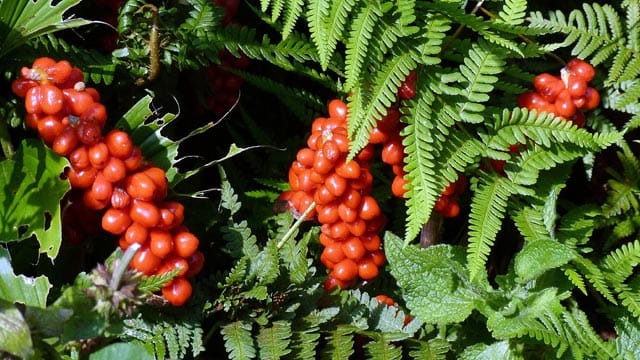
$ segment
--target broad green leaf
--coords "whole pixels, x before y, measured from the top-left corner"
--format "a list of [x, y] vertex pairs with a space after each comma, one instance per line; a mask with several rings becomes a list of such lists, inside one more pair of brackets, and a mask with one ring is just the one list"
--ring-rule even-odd
[[398, 286], [402, 289], [404, 298], [411, 314], [424, 322], [441, 324], [461, 322], [467, 318], [475, 308], [475, 302], [479, 299], [479, 295], [472, 291], [465, 266], [465, 254], [464, 249], [448, 245], [437, 245], [422, 249], [412, 245], [402, 246], [402, 239], [388, 232], [385, 236], [386, 255], [391, 269], [391, 273], [396, 279]]
[[59, 1], [49, 0], [39, 0], [35, 1], [31, 0], [6, 0], [0, 2], [0, 21], [2, 24], [2, 30], [0, 30], [0, 57], [3, 57], [11, 51], [25, 43], [32, 38], [65, 29], [73, 28], [93, 23], [93, 22], [71, 16], [64, 17], [62, 16], [82, 0], [63, 0]]
[[527, 244], [518, 254], [515, 259], [515, 271], [518, 277], [518, 281], [525, 283], [536, 278], [545, 272], [551, 269], [557, 268], [576, 258], [577, 254], [572, 248], [557, 241], [542, 239]]
[[116, 359], [139, 360], [155, 360], [154, 356], [148, 352], [142, 344], [135, 343], [131, 342], [132, 343], [115, 343], [107, 346], [97, 351], [89, 356], [89, 360], [109, 360]]
[[33, 353], [33, 349], [29, 326], [25, 321], [21, 313], [16, 306], [9, 302], [0, 301], [0, 351], [5, 351], [21, 358], [29, 358]]
[[174, 165], [177, 161], [179, 141], [174, 141], [165, 137], [161, 134], [161, 130], [168, 124], [176, 118], [175, 114], [167, 113], [163, 115], [158, 114], [158, 110], [152, 106], [152, 96], [145, 96], [129, 109], [116, 124], [115, 127], [123, 130], [130, 134], [133, 143], [140, 147], [145, 159], [165, 170], [169, 182], [173, 184], [173, 179], [178, 172]]
[[5, 248], [0, 247], [0, 299], [5, 300], [11, 303], [20, 303], [25, 305], [34, 307], [45, 308], [48, 294], [52, 286], [45, 275], [34, 278], [21, 275], [15, 275], [12, 268], [8, 252]]
[[0, 217], [0, 242], [5, 242], [23, 240], [35, 235], [40, 243], [40, 252], [45, 252], [52, 260], [57, 256], [61, 243], [61, 216], [60, 201], [70, 188], [68, 181], [63, 181], [60, 177], [68, 163], [65, 159], [55, 154], [39, 140], [33, 139], [27, 139], [21, 143], [19, 148], [12, 158], [0, 162]]

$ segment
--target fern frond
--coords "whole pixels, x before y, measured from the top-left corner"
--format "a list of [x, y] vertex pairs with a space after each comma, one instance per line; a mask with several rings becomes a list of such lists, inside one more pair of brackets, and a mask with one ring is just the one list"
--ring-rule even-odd
[[519, 25], [523, 24], [525, 19], [527, 6], [527, 0], [506, 0], [502, 9], [498, 14], [497, 21], [510, 25]]
[[517, 187], [504, 177], [482, 173], [478, 180], [477, 187], [471, 202], [471, 211], [469, 217], [469, 245], [467, 251], [467, 258], [470, 277], [472, 281], [481, 280], [481, 275], [485, 273], [485, 265], [492, 246], [495, 240], [505, 214], [509, 197], [518, 192]]
[[404, 29], [406, 34], [406, 28], [410, 25], [414, 23], [416, 19], [416, 10], [415, 12], [416, 4], [416, 0], [395, 0], [396, 8], [395, 12], [398, 14], [398, 23], [402, 29]]
[[332, 1], [330, 6], [329, 15], [326, 19], [325, 28], [326, 26], [326, 36], [319, 41], [324, 41], [323, 48], [323, 52], [320, 57], [320, 63], [323, 69], [327, 68], [329, 60], [334, 52], [336, 48], [338, 41], [342, 40], [349, 18], [351, 11], [356, 4], [356, 0], [338, 0], [336, 1]]
[[285, 18], [282, 30], [281, 29], [282, 38], [285, 39], [290, 35], [294, 28], [297, 22], [302, 15], [304, 11], [305, 0], [288, 0], [284, 2], [288, 5], [287, 6], [285, 12]]
[[286, 321], [274, 321], [271, 325], [271, 327], [261, 328], [256, 338], [258, 345], [258, 357], [261, 359], [279, 359], [291, 352], [289, 348], [290, 338], [292, 333], [291, 330], [291, 324]]
[[435, 338], [428, 341], [420, 341], [415, 345], [412, 346], [409, 354], [413, 359], [420, 360], [445, 360], [447, 354], [451, 348], [451, 345], [444, 339]]
[[640, 240], [634, 240], [634, 241], [623, 245], [619, 248], [614, 250], [601, 260], [600, 265], [603, 269], [607, 271], [607, 279], [614, 288], [623, 283], [633, 272], [640, 262]]
[[322, 359], [340, 360], [347, 359], [354, 353], [353, 346], [353, 333], [356, 329], [355, 327], [348, 325], [338, 325], [335, 330], [330, 331], [329, 335], [326, 340], [327, 342], [326, 346], [323, 348]]
[[599, 267], [590, 260], [581, 256], [579, 256], [572, 261], [576, 267], [585, 277], [593, 287], [597, 291], [613, 304], [617, 304], [617, 302], [608, 286], [606, 279], [609, 275], [605, 275]]
[[493, 84], [498, 81], [497, 74], [501, 73], [505, 62], [496, 53], [486, 42], [481, 41], [473, 44], [468, 54], [464, 59], [464, 64], [460, 64], [460, 71], [463, 81], [466, 85], [460, 95], [464, 97], [465, 102], [458, 104], [461, 120], [473, 123], [483, 122], [484, 118], [480, 113], [484, 110], [484, 105], [480, 104], [489, 100], [489, 94], [494, 88]]
[[587, 290], [583, 276], [579, 273], [576, 269], [569, 265], [565, 265], [563, 268], [564, 273], [572, 284], [576, 287], [585, 295], [587, 295]]
[[227, 354], [231, 360], [251, 359], [255, 358], [257, 354], [256, 351], [251, 333], [252, 328], [251, 323], [244, 321], [236, 321], [223, 326], [221, 332], [223, 336], [224, 344]]
[[548, 170], [560, 164], [571, 161], [586, 155], [589, 151], [570, 144], [565, 145], [561, 144], [553, 144], [548, 148], [544, 148], [535, 144], [520, 153], [515, 164], [510, 162], [505, 167], [505, 173], [514, 183], [522, 185], [534, 185], [537, 181], [541, 170]]
[[495, 133], [486, 143], [490, 149], [501, 150], [507, 150], [510, 144], [526, 143], [528, 139], [544, 147], [549, 147], [553, 143], [571, 143], [583, 148], [593, 151], [601, 150], [609, 146], [622, 138], [622, 134], [616, 131], [591, 134], [584, 129], [578, 128], [570, 122], [560, 118], [556, 118], [551, 114], [539, 114], [535, 111], [530, 112], [524, 108], [516, 108], [511, 111], [504, 110], [501, 117], [495, 116], [493, 126]]
[[389, 340], [388, 341], [383, 333], [375, 339], [369, 342], [364, 346], [369, 359], [381, 360], [385, 360], [402, 359], [402, 347], [396, 346], [392, 344]]
[[636, 276], [632, 281], [627, 284], [620, 284], [618, 287], [618, 296], [622, 305], [636, 318], [640, 318], [640, 279]]
[[424, 81], [418, 80], [417, 86], [417, 98], [411, 102], [412, 106], [406, 109], [404, 118], [407, 124], [402, 133], [404, 137], [403, 144], [405, 148], [405, 178], [410, 185], [405, 195], [407, 210], [405, 233], [405, 243], [414, 239], [431, 214], [431, 210], [439, 196], [439, 186], [435, 171], [436, 163], [435, 156], [438, 149], [436, 143], [434, 118], [431, 107], [434, 97]]
[[369, 50], [369, 43], [375, 28], [377, 21], [383, 15], [378, 3], [370, 2], [358, 9], [357, 15], [353, 19], [346, 44], [345, 71], [345, 82], [344, 89], [349, 92], [357, 83], [363, 68], [366, 57]]
[[521, 234], [527, 242], [531, 242], [539, 240], [552, 239], [544, 223], [543, 214], [533, 207], [523, 207], [523, 208], [516, 210], [512, 217], [516, 226]]
[[325, 69], [331, 57], [331, 53], [326, 45], [327, 33], [326, 24], [326, 20], [329, 15], [329, 2], [325, 0], [309, 0], [308, 5], [308, 9], [306, 15], [307, 23], [309, 30], [311, 39], [317, 52], [320, 63], [323, 67]]
[[603, 207], [603, 214], [609, 217], [621, 214], [632, 209], [636, 210], [639, 209], [640, 204], [638, 202], [638, 188], [630, 184], [613, 179], [608, 180], [609, 189], [606, 203]]
[[349, 138], [353, 140], [350, 144], [349, 158], [353, 158], [368, 142], [370, 133], [377, 121], [387, 114], [387, 110], [396, 99], [396, 92], [402, 81], [406, 78], [410, 71], [417, 67], [410, 49], [399, 49], [382, 64], [380, 69], [373, 78], [371, 86], [367, 91], [366, 101], [362, 103], [363, 107], [349, 107], [350, 113], [348, 128]]
[[442, 51], [443, 41], [446, 36], [446, 34], [451, 28], [451, 21], [446, 17], [441, 14], [435, 13], [428, 13], [426, 16], [426, 23], [423, 27], [420, 32], [421, 35], [419, 44], [417, 49], [418, 53], [419, 63], [426, 65], [432, 65], [439, 64], [441, 60], [439, 56], [436, 56]]

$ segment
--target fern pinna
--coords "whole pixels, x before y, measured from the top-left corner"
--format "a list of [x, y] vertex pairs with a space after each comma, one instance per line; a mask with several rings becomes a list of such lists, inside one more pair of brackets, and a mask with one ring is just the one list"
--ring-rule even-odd
[[[272, 356], [345, 358], [363, 353], [375, 358], [427, 357], [442, 358], [448, 353], [463, 358], [492, 357], [537, 358], [542, 353], [561, 358], [612, 358], [638, 355], [638, 347], [620, 339], [639, 342], [640, 290], [636, 270], [638, 263], [638, 169], [633, 130], [638, 127], [638, 26], [640, 1], [627, 0], [618, 5], [587, 3], [567, 14], [560, 11], [544, 13], [525, 0], [497, 2], [423, 1], [300, 0], [294, 1], [263, 0], [252, 10], [271, 25], [282, 38], [262, 38], [248, 30], [226, 32], [246, 54], [297, 74], [337, 93], [348, 104], [351, 159], [368, 144], [371, 133], [396, 101], [397, 89], [412, 71], [417, 74], [415, 97], [400, 101], [406, 185], [402, 215], [392, 215], [404, 222], [402, 238], [389, 231], [385, 237], [389, 275], [377, 285], [401, 296], [400, 305], [416, 319], [405, 326], [381, 329], [358, 321], [358, 316], [374, 310], [371, 305], [361, 307], [371, 287], [326, 295], [318, 287], [307, 293], [315, 301], [329, 296], [331, 306], [309, 311], [307, 302], [291, 310], [304, 317], [292, 319], [264, 308], [255, 321], [242, 316], [222, 328], [227, 350], [234, 359], [260, 357], [261, 352]], [[603, 98], [599, 107], [584, 112], [584, 122], [557, 114], [552, 109], [518, 103], [519, 95], [530, 90], [539, 72], [557, 73], [571, 57], [590, 62], [598, 72], [590, 84]], [[240, 297], [221, 297], [220, 302], [270, 301], [269, 295], [286, 293], [277, 279], [288, 273], [283, 258], [274, 278], [257, 276], [254, 261], [276, 261], [276, 254], [257, 256], [271, 247], [269, 241], [260, 250], [249, 236], [223, 289], [247, 289], [247, 280], [265, 285]], [[434, 209], [445, 188], [461, 174], [471, 179], [469, 191], [462, 195], [462, 216], [444, 220]], [[314, 268], [296, 281], [295, 287], [318, 282], [323, 276]], [[600, 186], [597, 199], [575, 193], [575, 183], [585, 188]], [[308, 245], [307, 261], [314, 264], [314, 238], [305, 238], [300, 244]], [[354, 348], [347, 342], [365, 336], [366, 346]], [[620, 338], [614, 341], [602, 335], [614, 330]], [[428, 237], [426, 249], [412, 244]], [[249, 76], [250, 82], [266, 84], [266, 80]], [[619, 151], [613, 162], [609, 149], [617, 147]], [[594, 305], [606, 315], [593, 316]], [[291, 93], [288, 89], [274, 87], [274, 92]], [[609, 316], [612, 322], [604, 324], [601, 316]], [[277, 345], [288, 350], [272, 353]]]

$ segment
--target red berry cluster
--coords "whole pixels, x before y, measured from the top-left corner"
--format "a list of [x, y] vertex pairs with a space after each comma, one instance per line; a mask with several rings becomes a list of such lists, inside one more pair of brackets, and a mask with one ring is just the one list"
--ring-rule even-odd
[[[559, 77], [546, 73], [539, 74], [534, 79], [533, 84], [536, 91], [525, 92], [518, 97], [518, 106], [539, 112], [552, 113], [556, 116], [570, 121], [578, 127], [582, 128], [585, 124], [585, 116], [583, 112], [594, 109], [600, 104], [600, 95], [596, 89], [588, 85], [595, 75], [595, 70], [592, 65], [580, 59], [574, 58], [569, 61], [566, 66], [561, 69]], [[499, 173], [504, 173], [505, 160], [488, 159], [492, 168]], [[510, 150], [511, 154], [518, 154], [524, 145], [520, 144], [510, 144]]]
[[316, 206], [308, 217], [316, 217], [321, 226], [320, 242], [324, 247], [320, 259], [330, 271], [329, 278], [325, 283], [327, 290], [337, 286], [345, 288], [351, 285], [358, 277], [364, 280], [371, 280], [378, 276], [378, 268], [385, 263], [385, 256], [381, 249], [381, 240], [377, 234], [384, 225], [386, 221], [375, 198], [371, 196], [373, 177], [369, 170], [370, 162], [374, 154], [371, 146], [366, 147], [352, 160], [346, 161], [349, 150], [349, 144], [347, 134], [347, 105], [340, 100], [334, 99], [329, 104], [329, 118], [319, 117], [312, 123], [312, 132], [307, 141], [307, 147], [300, 149], [289, 171], [289, 182], [291, 190], [281, 194], [281, 199], [288, 201], [295, 212], [302, 213], [315, 202]]
[[[391, 190], [393, 195], [399, 198], [403, 198], [406, 191], [407, 180], [405, 179], [404, 164], [404, 148], [400, 131], [402, 127], [400, 120], [401, 114], [398, 104], [393, 104], [387, 111], [387, 115], [382, 118], [376, 125], [371, 132], [369, 142], [372, 144], [382, 144], [381, 158], [384, 163], [391, 165], [394, 176], [392, 183]], [[466, 177], [461, 174], [456, 181], [448, 185], [436, 203], [434, 210], [446, 217], [454, 217], [458, 216], [460, 209], [457, 198], [466, 189]], [[415, 87], [415, 82], [417, 78], [416, 72], [412, 71], [398, 89], [398, 98], [401, 100], [407, 100], [413, 98], [416, 92]]]
[[202, 268], [204, 257], [198, 249], [199, 239], [182, 224], [184, 217], [184, 206], [178, 202], [166, 200], [168, 188], [165, 170], [144, 161], [139, 147], [135, 146], [127, 133], [117, 129], [111, 130], [103, 137], [102, 130], [107, 118], [106, 110], [96, 90], [85, 86], [82, 71], [65, 60], [57, 62], [51, 58], [43, 57], [35, 60], [31, 68], [22, 68], [21, 77], [13, 81], [12, 88], [15, 94], [25, 99], [26, 121], [27, 126], [36, 129], [45, 142], [58, 154], [67, 157], [71, 165], [65, 173], [73, 189], [82, 193], [75, 200], [83, 204], [66, 207], [73, 213], [62, 216], [67, 219], [75, 213], [88, 209], [102, 212], [101, 225], [104, 230], [115, 235], [120, 235], [119, 244], [124, 250], [136, 242], [141, 245], [129, 266], [147, 275], [160, 274], [179, 269], [178, 276], [161, 290], [163, 295], [172, 305], [180, 306], [191, 296], [191, 285], [187, 279], [197, 274]]
[[597, 90], [587, 85], [595, 75], [595, 69], [588, 62], [575, 58], [566, 63], [568, 64], [560, 70], [560, 77], [545, 73], [536, 76], [533, 83], [536, 91], [526, 92], [520, 95], [517, 104], [530, 110], [535, 109], [539, 112], [553, 113], [557, 116], [571, 121], [579, 127], [583, 127], [585, 123], [585, 116], [581, 110], [591, 110], [597, 107], [600, 101], [600, 96]]
[[[205, 71], [209, 84], [211, 84], [212, 93], [204, 97], [204, 106], [209, 110], [219, 116], [228, 111], [236, 102], [238, 98], [240, 89], [244, 81], [241, 77], [224, 69], [246, 69], [249, 65], [249, 60], [247, 56], [243, 54], [238, 58], [225, 49], [219, 53], [220, 64], [207, 67]], [[222, 22], [223, 26], [239, 26], [234, 23], [233, 19], [237, 14], [240, 2], [237, 0], [214, 0], [215, 4], [224, 8], [225, 12]]]

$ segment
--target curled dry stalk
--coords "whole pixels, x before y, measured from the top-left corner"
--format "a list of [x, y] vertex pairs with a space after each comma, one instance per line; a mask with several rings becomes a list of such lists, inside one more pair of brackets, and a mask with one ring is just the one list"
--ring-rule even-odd
[[152, 4], [145, 4], [136, 11], [136, 14], [148, 9], [151, 11], [151, 25], [149, 31], [149, 37], [148, 41], [149, 51], [149, 71], [146, 77], [140, 77], [135, 82], [137, 86], [141, 86], [156, 79], [160, 70], [160, 65], [159, 54], [160, 50], [159, 33], [159, 12], [157, 7]]

